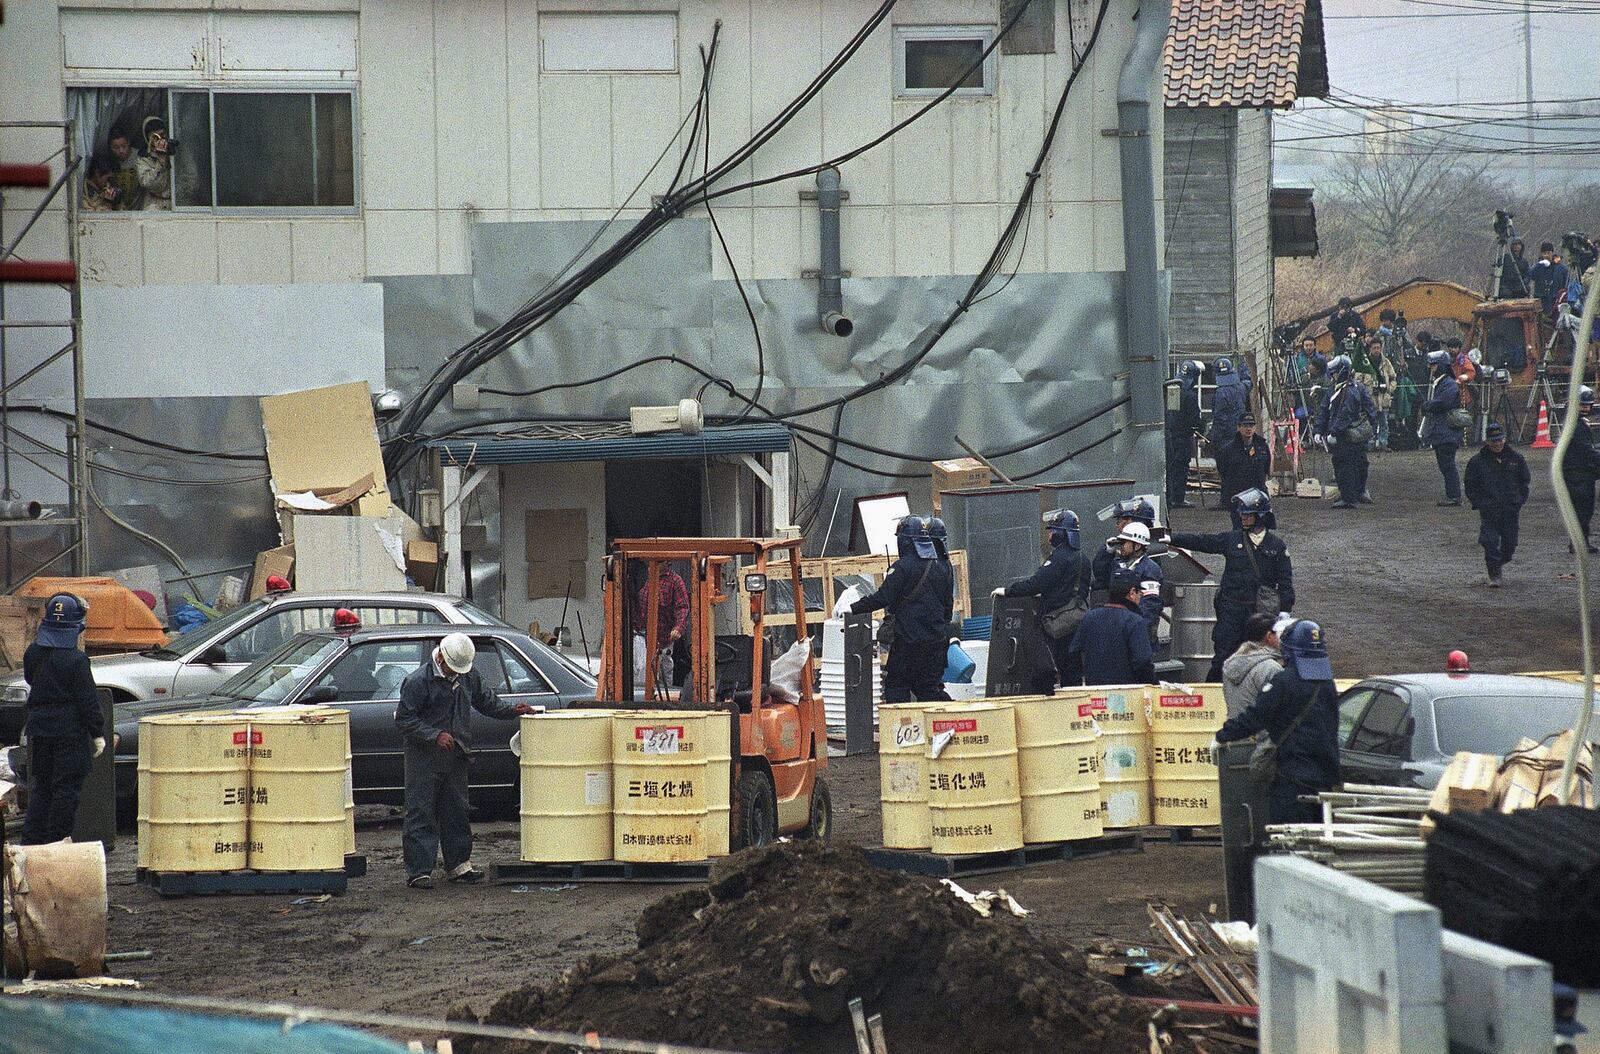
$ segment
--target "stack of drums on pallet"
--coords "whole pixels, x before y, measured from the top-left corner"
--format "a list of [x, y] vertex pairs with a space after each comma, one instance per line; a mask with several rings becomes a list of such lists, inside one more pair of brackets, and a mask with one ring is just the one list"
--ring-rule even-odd
[[1184, 827], [1220, 825], [1219, 772], [1210, 746], [1227, 715], [1221, 684], [1197, 684], [1189, 687], [1150, 688], [1153, 768], [1153, 819], [1156, 824]]
[[1100, 790], [1103, 827], [1109, 830], [1146, 826], [1151, 822], [1150, 782], [1151, 774], [1150, 734], [1145, 685], [1127, 685], [1074, 689], [1067, 693], [1079, 710], [1092, 714], [1099, 732], [1100, 760]]
[[718, 782], [725, 788], [731, 779], [729, 762], [710, 763], [710, 722], [729, 720], [721, 711], [630, 711], [612, 715], [613, 806], [613, 852], [615, 860], [630, 862], [663, 862], [696, 861], [728, 853], [726, 830], [718, 833], [707, 819], [715, 798], [711, 786]]
[[252, 709], [239, 715], [249, 721], [250, 759], [249, 822], [250, 829], [249, 868], [262, 871], [330, 871], [343, 869], [347, 843], [346, 782], [350, 757], [349, 712], [320, 706]]
[[1092, 712], [1082, 712], [1079, 701], [1042, 697], [1011, 700], [1016, 722], [1023, 838], [1027, 844], [1097, 838], [1103, 833], [1099, 777], [1099, 746]]
[[584, 862], [612, 860], [613, 823], [612, 748], [613, 716], [610, 711], [564, 710], [521, 717], [520, 794], [521, 860], [533, 862]]
[[884, 847], [900, 849], [928, 849], [930, 844], [931, 824], [929, 812], [928, 753], [925, 711], [927, 704], [920, 703], [886, 704], [879, 707], [879, 743], [880, 793]]
[[229, 714], [152, 716], [140, 719], [137, 779], [138, 868], [162, 872], [225, 872], [245, 869], [248, 857], [249, 724], [245, 718]]
[[155, 872], [298, 871], [340, 871], [351, 839], [349, 712], [327, 707], [257, 708], [232, 714], [159, 715], [140, 720], [138, 780], [138, 867]]
[[1010, 705], [982, 702], [931, 706], [927, 710], [930, 849], [934, 854], [950, 855], [1015, 850], [1024, 844], [1014, 708]]

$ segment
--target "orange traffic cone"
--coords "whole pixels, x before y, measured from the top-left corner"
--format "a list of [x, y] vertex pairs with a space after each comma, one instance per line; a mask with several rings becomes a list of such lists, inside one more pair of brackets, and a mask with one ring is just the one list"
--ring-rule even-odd
[[1552, 449], [1556, 445], [1551, 441], [1547, 402], [1541, 398], [1535, 438], [1529, 449]]

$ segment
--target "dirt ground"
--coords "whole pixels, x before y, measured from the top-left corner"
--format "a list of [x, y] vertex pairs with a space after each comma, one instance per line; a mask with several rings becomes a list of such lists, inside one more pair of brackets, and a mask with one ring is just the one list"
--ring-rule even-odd
[[[294, 904], [289, 896], [231, 896], [164, 900], [134, 882], [134, 846], [129, 836], [111, 854], [110, 948], [117, 951], [152, 949], [153, 960], [119, 965], [118, 972], [160, 990], [440, 1016], [463, 1001], [483, 1011], [504, 993], [534, 981], [552, 981], [587, 953], [632, 948], [639, 911], [674, 887], [642, 885], [451, 887], [416, 892], [403, 887], [397, 817], [364, 822], [357, 839], [372, 868], [346, 895], [320, 903]], [[1349, 512], [1294, 498], [1280, 499], [1280, 527], [1295, 561], [1300, 613], [1325, 624], [1338, 677], [1441, 668], [1446, 650], [1464, 646], [1478, 669], [1503, 672], [1573, 667], [1577, 661], [1574, 584], [1561, 577], [1570, 567], [1547, 477], [1548, 455], [1530, 452], [1535, 491], [1523, 521], [1523, 546], [1500, 591], [1470, 584], [1483, 573], [1474, 513], [1433, 507], [1442, 490], [1432, 456], [1422, 453], [1374, 455], [1370, 489], [1378, 505]], [[1146, 898], [1164, 898], [1189, 911], [1204, 910], [1222, 900], [1221, 851], [1213, 847], [1149, 842], [1142, 853], [1044, 865], [981, 880], [984, 885], [1003, 885], [1035, 914], [1025, 923], [1048, 943], [1081, 945], [1104, 939], [1135, 946], [1153, 943], [1145, 915]], [[872, 755], [835, 760], [828, 769], [837, 811], [837, 840], [866, 846], [878, 843], [877, 758]], [[477, 862], [514, 861], [518, 852], [515, 823], [477, 824]], [[1181, 529], [1223, 529], [1227, 517], [1216, 510], [1196, 510], [1178, 516]]]

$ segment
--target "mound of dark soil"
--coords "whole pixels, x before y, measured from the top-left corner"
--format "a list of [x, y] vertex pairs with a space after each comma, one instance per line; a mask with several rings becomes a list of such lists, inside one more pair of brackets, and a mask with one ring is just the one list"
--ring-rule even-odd
[[[873, 868], [857, 850], [799, 841], [741, 854], [719, 864], [708, 887], [673, 894], [647, 908], [638, 921], [638, 951], [585, 959], [555, 986], [527, 988], [507, 994], [493, 1006], [485, 1021], [753, 1051], [855, 1051], [847, 1003], [856, 996], [883, 1018], [889, 1049], [896, 1052], [1146, 1054], [1150, 1012], [1086, 970], [1081, 957], [1045, 948], [1020, 921], [1005, 915], [985, 920], [935, 883]], [[473, 1054], [525, 1052], [527, 1044], [479, 1044]]]

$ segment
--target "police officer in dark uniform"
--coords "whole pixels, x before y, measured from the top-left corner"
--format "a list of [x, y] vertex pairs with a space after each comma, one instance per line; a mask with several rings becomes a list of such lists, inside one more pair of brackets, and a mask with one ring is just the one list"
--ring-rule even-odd
[[1213, 454], [1233, 439], [1237, 431], [1239, 421], [1248, 410], [1248, 389], [1228, 357], [1221, 357], [1215, 360], [1213, 367], [1217, 386], [1213, 395], [1212, 420], [1209, 438]]
[[1046, 669], [1041, 665], [1035, 672], [1035, 689], [1042, 694], [1049, 694], [1053, 689], [1058, 674], [1062, 686], [1082, 684], [1082, 669], [1072, 657], [1071, 646], [1074, 634], [1057, 638], [1044, 629], [1044, 616], [1077, 602], [1086, 607], [1090, 588], [1091, 570], [1080, 552], [1080, 521], [1075, 513], [1067, 509], [1057, 509], [1043, 515], [1043, 522], [1051, 547], [1050, 557], [1032, 576], [996, 590], [994, 596], [1035, 596], [1040, 598], [1037, 611], [1043, 635], [1048, 644], [1054, 668]]
[[1423, 417], [1419, 430], [1419, 438], [1423, 444], [1433, 448], [1444, 485], [1445, 498], [1435, 504], [1442, 507], [1458, 507], [1461, 503], [1461, 487], [1455, 457], [1463, 441], [1464, 430], [1451, 420], [1451, 414], [1461, 409], [1460, 390], [1453, 373], [1453, 356], [1446, 350], [1433, 350], [1427, 354], [1427, 363], [1432, 376], [1427, 397], [1421, 404]]
[[953, 608], [954, 577], [948, 564], [940, 559], [927, 522], [913, 515], [901, 519], [896, 532], [898, 556], [879, 589], [851, 606], [850, 614], [861, 614], [883, 609], [895, 619], [883, 689], [883, 702], [948, 701], [943, 685]]
[[1225, 500], [1248, 489], [1264, 489], [1271, 471], [1272, 459], [1270, 446], [1265, 438], [1256, 431], [1256, 419], [1252, 413], [1247, 412], [1240, 417], [1236, 434], [1230, 441], [1214, 452], [1220, 481], [1220, 493]]
[[[1351, 358], [1342, 354], [1329, 363], [1329, 375], [1333, 385], [1325, 397], [1317, 418], [1316, 445], [1330, 450], [1341, 499], [1332, 507], [1342, 509], [1354, 508], [1359, 504], [1374, 504], [1367, 490], [1368, 457], [1367, 444], [1377, 432], [1377, 412], [1375, 402], [1363, 384], [1353, 376]], [[1370, 430], [1369, 436], [1359, 434]]]
[[1498, 588], [1502, 583], [1501, 567], [1513, 560], [1519, 536], [1520, 510], [1529, 498], [1531, 476], [1526, 460], [1508, 444], [1504, 426], [1496, 420], [1487, 425], [1485, 446], [1468, 461], [1464, 477], [1464, 489], [1469, 506], [1480, 514], [1479, 544], [1484, 548], [1488, 586]]
[[1088, 612], [1070, 644], [1071, 661], [1082, 665], [1085, 685], [1151, 684], [1156, 682], [1153, 660], [1153, 652], [1145, 619], [1139, 612], [1142, 584], [1139, 573], [1132, 568], [1119, 567], [1110, 575], [1109, 602]]
[[73, 593], [59, 593], [49, 598], [38, 633], [23, 655], [24, 676], [28, 684], [25, 733], [31, 748], [29, 801], [21, 837], [22, 844], [45, 844], [67, 838], [73, 830], [82, 787], [93, 760], [105, 750], [107, 732], [87, 656], [78, 647], [78, 638], [85, 628], [88, 605]]
[[1092, 576], [1096, 603], [1104, 602], [1099, 592], [1108, 591], [1113, 573], [1118, 569], [1129, 569], [1139, 576], [1141, 586], [1139, 609], [1147, 624], [1153, 642], [1163, 609], [1162, 594], [1164, 575], [1159, 565], [1147, 555], [1151, 546], [1151, 527], [1140, 518], [1124, 521], [1118, 534], [1107, 541], [1104, 547], [1095, 555], [1092, 565]]
[[1189, 360], [1182, 363], [1178, 370], [1176, 390], [1173, 396], [1177, 404], [1176, 408], [1168, 408], [1165, 415], [1165, 436], [1167, 460], [1167, 497], [1170, 508], [1193, 508], [1193, 504], [1186, 500], [1188, 468], [1194, 453], [1195, 439], [1202, 429], [1202, 418], [1199, 400], [1198, 383], [1205, 367], [1198, 360]]
[[[1245, 621], [1258, 610], [1268, 614], [1292, 610], [1295, 599], [1292, 564], [1285, 542], [1271, 530], [1276, 523], [1267, 493], [1253, 489], [1233, 498], [1239, 528], [1214, 534], [1174, 533], [1169, 541], [1173, 547], [1221, 555], [1226, 561], [1213, 606], [1217, 617], [1213, 632], [1214, 655], [1206, 681], [1221, 682], [1222, 664], [1243, 642]], [[1275, 590], [1275, 611], [1266, 611], [1268, 599], [1260, 595], [1261, 590]]]
[[1297, 620], [1280, 635], [1280, 649], [1286, 665], [1267, 682], [1243, 712], [1225, 722], [1215, 737], [1219, 743], [1233, 742], [1266, 731], [1277, 748], [1277, 774], [1269, 788], [1269, 823], [1315, 822], [1320, 816], [1319, 806], [1300, 803], [1297, 798], [1333, 788], [1339, 783], [1338, 706], [1331, 666], [1320, 626], [1308, 620]]
[[1590, 541], [1590, 528], [1596, 501], [1596, 481], [1600, 479], [1600, 450], [1596, 449], [1594, 434], [1588, 419], [1595, 406], [1595, 393], [1588, 387], [1583, 385], [1580, 389], [1578, 412], [1570, 416], [1573, 435], [1562, 461], [1562, 474], [1586, 543], [1590, 553], [1600, 552]]

